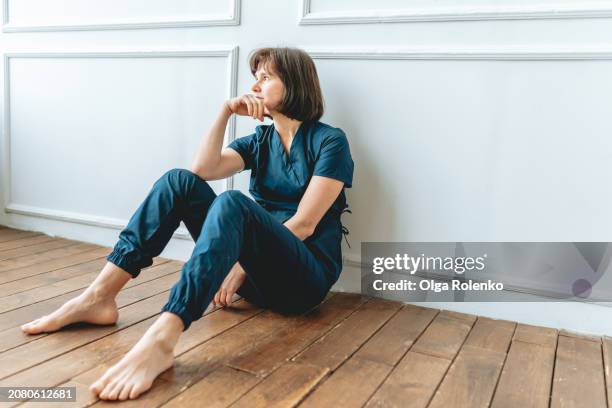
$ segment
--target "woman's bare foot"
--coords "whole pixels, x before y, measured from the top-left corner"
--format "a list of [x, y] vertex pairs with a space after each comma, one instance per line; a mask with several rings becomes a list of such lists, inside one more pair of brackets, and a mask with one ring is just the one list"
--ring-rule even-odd
[[105, 400], [120, 400], [135, 399], [150, 388], [157, 376], [172, 366], [174, 360], [173, 349], [183, 329], [183, 324], [179, 317], [166, 311], [147, 331], [134, 347], [117, 363], [111, 367], [94, 383], [89, 388], [91, 392], [99, 398]]
[[78, 322], [85, 322], [102, 325], [115, 323], [118, 318], [117, 304], [114, 299], [119, 291], [129, 280], [131, 276], [128, 272], [108, 261], [101, 272], [87, 289], [79, 296], [67, 302], [54, 312], [21, 326], [22, 331], [28, 334], [35, 334], [56, 331], [68, 324]]
[[98, 297], [91, 291], [86, 291], [75, 298], [68, 301], [58, 309], [52, 313], [44, 316], [21, 326], [22, 331], [28, 334], [35, 334], [56, 331], [65, 326], [71, 323], [80, 322], [84, 322], [103, 325], [110, 324], [114, 324], [118, 318], [118, 312], [117, 305], [113, 297]]

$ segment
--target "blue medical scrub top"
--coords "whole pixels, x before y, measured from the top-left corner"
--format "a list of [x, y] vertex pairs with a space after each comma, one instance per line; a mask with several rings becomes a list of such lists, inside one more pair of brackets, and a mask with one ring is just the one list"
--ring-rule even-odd
[[[235, 139], [228, 146], [240, 154], [246, 164], [243, 170], [251, 170], [249, 191], [253, 198], [277, 219], [283, 223], [295, 214], [299, 203], [313, 175], [329, 177], [344, 182], [344, 187], [351, 188], [354, 166], [346, 134], [342, 130], [320, 122], [306, 123], [302, 122], [291, 143], [289, 154], [285, 151], [280, 136], [273, 125], [258, 125], [253, 134]], [[343, 187], [340, 194], [318, 224], [313, 235], [305, 239], [304, 243], [326, 267], [335, 283], [342, 269], [341, 241], [343, 233], [348, 235], [348, 230], [341, 224], [340, 217], [342, 213], [349, 210]]]

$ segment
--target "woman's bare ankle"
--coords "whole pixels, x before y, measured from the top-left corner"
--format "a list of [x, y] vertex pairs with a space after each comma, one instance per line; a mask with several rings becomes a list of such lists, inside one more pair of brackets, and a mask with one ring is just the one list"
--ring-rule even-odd
[[183, 331], [184, 325], [180, 317], [174, 313], [168, 312], [163, 312], [159, 317], [147, 331], [147, 333], [154, 338], [157, 343], [172, 350], [178, 341], [179, 338]]
[[133, 277], [126, 271], [108, 261], [101, 272], [86, 290], [87, 296], [91, 296], [97, 300], [114, 299], [123, 286]]

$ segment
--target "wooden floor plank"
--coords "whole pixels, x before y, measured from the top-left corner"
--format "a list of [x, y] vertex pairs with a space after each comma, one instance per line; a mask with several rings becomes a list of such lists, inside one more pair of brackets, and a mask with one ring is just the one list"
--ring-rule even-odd
[[513, 340], [536, 344], [548, 347], [556, 347], [558, 332], [556, 329], [535, 326], [524, 324], [518, 324], [514, 335]]
[[551, 407], [606, 407], [606, 395], [603, 367], [601, 342], [559, 335], [554, 373], [551, 401]]
[[[66, 293], [62, 295], [1, 314], [0, 315], [0, 331], [15, 327], [39, 317], [59, 308], [62, 304], [83, 292], [84, 288], [78, 290]], [[132, 292], [125, 290], [137, 286], [158, 278], [180, 270], [183, 264], [182, 262], [172, 261], [162, 258], [155, 258], [152, 266], [144, 269], [137, 279], [132, 279], [127, 282], [122, 291], [120, 291], [116, 300], [119, 304], [125, 296]]]
[[0, 251], [10, 250], [11, 249], [30, 246], [36, 245], [57, 239], [55, 238], [41, 234], [36, 234], [29, 237], [22, 238], [8, 241], [0, 242]]
[[412, 347], [368, 402], [365, 406], [372, 407], [376, 406], [387, 407], [424, 407], [428, 404], [461, 346], [464, 342], [476, 319], [476, 316], [446, 311], [438, 313]]
[[437, 315], [439, 311], [435, 309], [426, 308], [407, 304], [394, 316], [369, 340], [356, 352], [356, 356], [389, 365], [394, 366]]
[[409, 351], [403, 358], [368, 402], [365, 407], [378, 407], [419, 408], [426, 407], [431, 398], [451, 363], [450, 359]]
[[44, 274], [67, 267], [74, 266], [96, 259], [107, 256], [110, 252], [110, 248], [99, 248], [74, 254], [53, 260], [27, 266], [18, 268], [3, 272], [0, 272], [0, 285], [25, 279], [31, 278], [35, 276]]
[[59, 282], [77, 276], [93, 272], [100, 272], [107, 262], [104, 255], [100, 255], [99, 257], [93, 260], [48, 272], [9, 282], [0, 285], [0, 299], [7, 296]]
[[555, 347], [514, 340], [511, 345], [491, 406], [495, 408], [506, 408], [523, 407], [544, 408], [548, 407], [549, 403], [555, 356]]
[[515, 324], [511, 322], [480, 317], [477, 320], [430, 403], [430, 407], [488, 407], [492, 397], [505, 360], [507, 350], [514, 333]]
[[195, 407], [204, 404], [208, 408], [222, 408], [230, 405], [262, 380], [253, 375], [227, 366], [222, 366], [166, 403], [162, 405], [165, 408], [182, 408], [190, 406]]
[[508, 321], [492, 319], [485, 317], [478, 317], [463, 346], [469, 346], [483, 349], [505, 354], [507, 353], [516, 328], [516, 323]]
[[464, 345], [460, 350], [430, 403], [429, 407], [436, 408], [444, 407], [471, 408], [488, 407], [505, 359], [505, 353]]
[[350, 315], [353, 311], [361, 306], [367, 300], [361, 295], [343, 295], [335, 296], [327, 301], [324, 311], [320, 308], [311, 313], [293, 321], [290, 325], [278, 333], [271, 341], [263, 343], [259, 346], [229, 362], [229, 366], [260, 376], [266, 376], [304, 349]]
[[[25, 278], [35, 275], [48, 272], [65, 267], [81, 263], [85, 260], [89, 260], [97, 258], [101, 255], [110, 253], [108, 248], [98, 247], [86, 244], [84, 245], [77, 245], [46, 252], [46, 253], [34, 255], [33, 257], [41, 255], [35, 261], [30, 261], [24, 260], [20, 262], [22, 265], [14, 264], [14, 268], [0, 272], [0, 283], [4, 283]], [[51, 259], [45, 259], [42, 255], [44, 255]], [[16, 260], [9, 260], [3, 262], [11, 262]]]
[[393, 317], [352, 356], [326, 379], [318, 388], [308, 395], [300, 407], [338, 406], [345, 407], [362, 407], [374, 393], [417, 338], [431, 322], [438, 312], [434, 309], [429, 309], [411, 305], [405, 305]]
[[339, 407], [362, 407], [388, 376], [393, 367], [387, 364], [363, 358], [353, 355], [316, 389], [309, 395], [300, 406], [304, 408], [332, 406]]
[[42, 235], [36, 232], [30, 231], [25, 231], [10, 229], [5, 229], [0, 231], [0, 243], [16, 240], [24, 238], [32, 237]]
[[0, 251], [0, 269], [8, 260], [27, 259], [31, 259], [32, 256], [50, 251], [56, 249], [77, 245], [83, 245], [83, 243], [66, 239], [58, 238], [36, 245], [26, 246]]
[[474, 315], [472, 320], [443, 311], [437, 315], [427, 329], [414, 345], [411, 350], [417, 352], [443, 358], [450, 360], [455, 356], [469, 333], [476, 318]]
[[289, 362], [281, 367], [242, 397], [232, 406], [236, 408], [243, 408], [294, 407], [312, 389], [319, 383], [329, 370], [328, 368], [301, 362]]
[[332, 372], [364, 343], [398, 311], [401, 305], [397, 302], [391, 302], [373, 298], [326, 335], [291, 360], [295, 361], [328, 367]]
[[41, 287], [35, 288], [1, 298], [0, 309], [0, 314], [38, 302], [43, 301], [58, 296], [62, 294], [80, 289], [89, 286], [100, 272], [98, 271], [83, 274]]

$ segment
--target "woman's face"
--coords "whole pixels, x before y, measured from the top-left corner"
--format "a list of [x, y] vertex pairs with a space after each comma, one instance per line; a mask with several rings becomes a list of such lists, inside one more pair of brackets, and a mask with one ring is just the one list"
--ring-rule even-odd
[[273, 70], [261, 63], [255, 74], [256, 80], [251, 89], [254, 95], [258, 98], [263, 99], [264, 105], [266, 108], [266, 114], [276, 113], [276, 110], [280, 105], [283, 99], [284, 93], [284, 85], [279, 77], [275, 74]]

